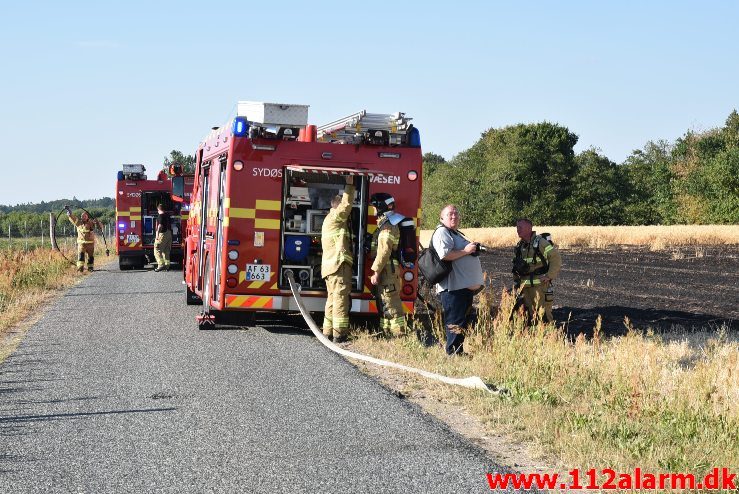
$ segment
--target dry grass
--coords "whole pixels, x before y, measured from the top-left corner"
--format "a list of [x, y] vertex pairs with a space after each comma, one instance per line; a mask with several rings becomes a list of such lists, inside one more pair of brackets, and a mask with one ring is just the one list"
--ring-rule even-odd
[[[75, 267], [49, 248], [35, 248], [25, 251], [22, 244], [18, 250], [5, 248], [0, 250], [0, 363], [14, 347], [14, 344], [2, 345], [9, 330], [33, 314], [59, 289], [72, 285], [80, 276]], [[115, 258], [105, 258], [103, 252], [96, 253], [97, 265], [106, 264]], [[64, 252], [68, 258], [74, 259], [74, 251]]]
[[535, 450], [560, 469], [608, 467], [623, 471], [638, 467], [655, 472], [690, 472], [701, 475], [714, 466], [739, 469], [739, 342], [724, 329], [665, 339], [650, 332], [631, 331], [627, 336], [602, 340], [597, 329], [592, 341], [581, 337], [574, 342], [567, 339], [561, 329], [542, 324], [527, 328], [521, 319], [507, 320], [513, 297], [503, 294], [499, 312], [497, 298], [484, 291], [480, 300], [483, 316], [467, 338], [466, 349], [475, 356], [471, 359], [448, 358], [439, 346], [425, 348], [413, 337], [389, 340], [360, 333], [354, 343], [356, 349], [376, 356], [453, 376], [477, 375], [508, 390], [509, 394], [501, 398], [427, 382], [416, 383], [441, 400], [459, 404], [486, 423], [492, 433], [504, 432], [536, 445]]
[[[649, 246], [651, 250], [662, 250], [674, 247], [690, 245], [726, 245], [739, 243], [739, 225], [681, 225], [673, 226], [536, 226], [536, 231], [551, 233], [556, 244], [563, 248], [579, 247], [594, 248], [606, 248], [615, 245]], [[498, 227], [494, 228], [460, 229], [472, 240], [477, 241], [491, 247], [513, 247], [518, 241], [515, 227]], [[432, 231], [426, 230], [421, 232], [421, 244], [427, 246]]]
[[35, 249], [30, 251], [14, 250], [0, 250], [0, 334], [27, 316], [46, 292], [66, 286], [74, 279], [74, 266], [61, 258], [58, 254], [48, 249]]

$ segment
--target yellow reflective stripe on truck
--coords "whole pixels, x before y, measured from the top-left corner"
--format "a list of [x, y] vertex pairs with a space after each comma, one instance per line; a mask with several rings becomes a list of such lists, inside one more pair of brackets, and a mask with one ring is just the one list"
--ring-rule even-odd
[[256, 199], [256, 209], [258, 210], [281, 211], [281, 201], [277, 200], [278, 201], [272, 200], [266, 200]]
[[255, 218], [255, 228], [260, 229], [267, 229], [280, 230], [280, 219], [267, 219]]
[[246, 218], [251, 219], [255, 218], [255, 209], [247, 208], [230, 208], [228, 216], [232, 218]]

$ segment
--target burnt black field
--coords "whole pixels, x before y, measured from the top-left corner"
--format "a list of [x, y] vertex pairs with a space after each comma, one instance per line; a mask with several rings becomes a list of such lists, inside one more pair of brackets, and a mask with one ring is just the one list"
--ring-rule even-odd
[[[665, 331], [696, 328], [705, 329], [718, 328], [724, 325], [735, 331], [739, 329], [739, 245], [727, 246], [690, 246], [652, 253], [646, 248], [625, 247], [608, 249], [562, 249], [563, 269], [555, 284], [554, 316], [559, 323], [565, 323], [568, 335], [591, 334], [598, 315], [602, 317], [602, 332], [608, 335], [624, 334], [628, 331], [624, 321], [627, 316], [636, 329], [652, 328]], [[512, 286], [510, 271], [513, 248], [491, 250], [480, 257], [496, 292]]]

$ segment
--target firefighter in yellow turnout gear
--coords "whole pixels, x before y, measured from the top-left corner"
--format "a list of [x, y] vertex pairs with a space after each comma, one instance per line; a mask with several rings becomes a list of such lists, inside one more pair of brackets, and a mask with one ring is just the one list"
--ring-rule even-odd
[[532, 318], [543, 307], [545, 322], [554, 322], [552, 311], [553, 299], [552, 281], [558, 276], [562, 265], [561, 257], [557, 249], [549, 241], [532, 230], [533, 226], [530, 220], [523, 218], [517, 221], [517, 232], [520, 240], [515, 249], [514, 266], [513, 270], [516, 287], [521, 289], [521, 296], [529, 317]]
[[326, 280], [327, 295], [322, 332], [325, 337], [333, 337], [335, 342], [345, 341], [349, 331], [349, 312], [351, 303], [350, 296], [352, 281], [353, 251], [350, 231], [348, 227], [348, 220], [351, 214], [354, 195], [353, 176], [347, 176], [345, 189], [343, 195], [332, 198], [331, 209], [323, 221], [321, 237], [322, 251], [321, 276]]
[[373, 273], [370, 279], [371, 283], [376, 287], [381, 328], [385, 331], [389, 331], [394, 336], [400, 336], [406, 332], [406, 322], [402, 303], [400, 297], [400, 289], [402, 285], [400, 275], [400, 268], [396, 255], [400, 240], [400, 231], [397, 225], [405, 217], [394, 212], [395, 204], [394, 198], [386, 193], [377, 193], [372, 195], [370, 201], [377, 211], [377, 221], [378, 227], [373, 236], [371, 254], [375, 256], [371, 269]]
[[88, 271], [94, 271], [94, 252], [95, 238], [94, 227], [97, 225], [102, 231], [102, 225], [98, 220], [94, 220], [90, 218], [87, 212], [83, 212], [79, 219], [72, 213], [69, 206], [65, 205], [64, 209], [70, 222], [77, 228], [77, 253], [78, 255], [76, 265], [79, 272], [83, 271], [85, 260], [85, 255], [87, 255], [87, 265]]

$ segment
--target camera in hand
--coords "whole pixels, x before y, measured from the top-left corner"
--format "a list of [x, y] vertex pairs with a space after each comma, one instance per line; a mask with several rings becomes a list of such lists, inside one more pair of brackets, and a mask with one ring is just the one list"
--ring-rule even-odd
[[486, 252], [487, 250], [486, 248], [479, 243], [477, 242], [475, 242], [476, 250], [469, 255], [476, 257], [479, 256], [480, 252]]

